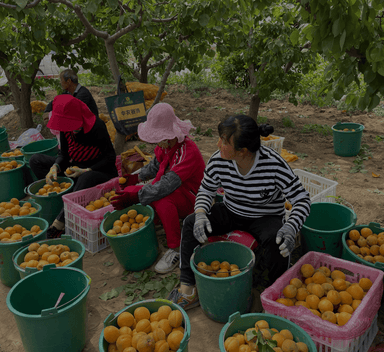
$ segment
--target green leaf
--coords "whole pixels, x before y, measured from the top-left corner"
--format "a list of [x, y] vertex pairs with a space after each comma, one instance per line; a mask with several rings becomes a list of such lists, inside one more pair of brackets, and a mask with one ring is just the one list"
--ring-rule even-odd
[[380, 98], [375, 94], [371, 99], [368, 107], [368, 111], [372, 111], [380, 102]]
[[28, 0], [15, 0], [15, 2], [20, 8], [24, 9], [28, 2]]
[[381, 61], [378, 65], [377, 69], [377, 73], [378, 73], [382, 76], [384, 76], [384, 61]]
[[383, 58], [381, 54], [381, 47], [373, 47], [370, 51], [370, 56], [372, 61], [375, 62], [381, 61]]
[[55, 14], [54, 13], [56, 10], [56, 5], [54, 4], [49, 3], [45, 6], [47, 6], [48, 10], [51, 14]]
[[297, 44], [299, 40], [300, 33], [299, 30], [296, 29], [291, 33], [290, 38], [291, 42], [293, 45], [297, 45]]
[[143, 273], [144, 272], [136, 272], [133, 274], [134, 278], [138, 279], [142, 277]]
[[332, 28], [332, 32], [335, 38], [336, 37], [338, 36], [340, 32], [339, 25], [339, 19], [336, 19], [333, 23]]
[[111, 299], [118, 297], [121, 292], [123, 291], [124, 287], [125, 286], [120, 286], [120, 287], [112, 289], [111, 291], [103, 293], [103, 294], [99, 296], [100, 299], [105, 301]]
[[115, 265], [114, 264], [114, 262], [112, 262], [108, 261], [108, 262], [103, 263], [103, 265], [108, 267], [109, 266]]
[[199, 23], [202, 27], [206, 27], [208, 25], [210, 18], [210, 16], [206, 14], [202, 14], [199, 18]]
[[43, 30], [37, 29], [33, 31], [34, 36], [38, 41], [43, 39], [45, 36], [45, 32]]
[[136, 295], [134, 294], [128, 296], [127, 297], [124, 302], [124, 304], [128, 305], [132, 304], [132, 303], [135, 299]]
[[96, 3], [94, 2], [89, 2], [86, 8], [88, 12], [92, 13], [92, 14], [96, 12], [98, 7]]
[[246, 331], [245, 336], [246, 334], [246, 339], [249, 341], [254, 339], [257, 335], [257, 333], [255, 329], [251, 329], [253, 330]]
[[343, 49], [346, 37], [346, 30], [344, 30], [343, 33], [340, 38], [340, 47], [342, 51]]

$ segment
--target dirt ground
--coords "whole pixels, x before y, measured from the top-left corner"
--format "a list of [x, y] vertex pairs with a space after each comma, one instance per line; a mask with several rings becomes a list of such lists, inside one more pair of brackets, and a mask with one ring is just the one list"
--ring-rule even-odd
[[[283, 148], [299, 156], [298, 160], [290, 163], [292, 169], [302, 169], [337, 182], [336, 195], [339, 199], [352, 205], [357, 217], [357, 224], [368, 224], [373, 221], [384, 226], [384, 170], [384, 116], [358, 111], [351, 114], [333, 107], [321, 108], [307, 104], [296, 106], [285, 100], [274, 100], [261, 105], [259, 116], [267, 117], [268, 121], [275, 129], [274, 135], [284, 137]], [[216, 149], [216, 143], [218, 139], [217, 126], [222, 118], [235, 114], [247, 114], [249, 106], [249, 97], [243, 98], [222, 90], [204, 89], [189, 93], [184, 86], [171, 86], [164, 101], [173, 106], [178, 118], [191, 120], [194, 126], [200, 128], [201, 133], [193, 136], [206, 162], [210, 156]], [[101, 294], [124, 284], [121, 278], [124, 272], [110, 248], [93, 255], [87, 252], [84, 259], [84, 271], [93, 279], [88, 299], [88, 331], [87, 342], [84, 351], [98, 351], [98, 342], [105, 318], [111, 313], [115, 313], [123, 309], [126, 296], [122, 293], [116, 298], [104, 301], [98, 298]], [[315, 131], [302, 133], [304, 126], [328, 125], [332, 126], [339, 121], [359, 123], [365, 125], [361, 143], [370, 147], [365, 150], [366, 159], [359, 163], [356, 157], [339, 157], [334, 152], [332, 135], [325, 136]], [[218, 337], [223, 324], [217, 323], [207, 318], [200, 308], [194, 308], [188, 314], [192, 328], [192, 334], [189, 344], [189, 351], [194, 352], [206, 351], [219, 352]], [[10, 289], [0, 284], [0, 352], [18, 352], [24, 350], [13, 316], [6, 307], [5, 298]], [[11, 112], [0, 120], [0, 126], [5, 125], [10, 139], [17, 138], [23, 131], [19, 128], [17, 112]], [[107, 114], [104, 98], [113, 93], [101, 93], [102, 88], [92, 87], [90, 89], [98, 105], [100, 113]], [[166, 251], [165, 234], [159, 229], [158, 236], [161, 250]], [[380, 320], [380, 331], [372, 346], [381, 345], [384, 331]], [[127, 149], [143, 143], [139, 141], [130, 141], [125, 144]], [[42, 131], [44, 138], [54, 138], [46, 127]], [[55, 92], [48, 92], [46, 101], [49, 102], [55, 96]], [[357, 166], [364, 172], [351, 173], [351, 169]], [[148, 144], [144, 150], [151, 153], [154, 147]], [[208, 129], [212, 129], [212, 136], [203, 135]], [[105, 262], [113, 262], [112, 266], [104, 266]], [[252, 308], [255, 311], [260, 308], [256, 305]], [[283, 119], [288, 117], [293, 124], [288, 124], [289, 120]], [[43, 122], [38, 116], [35, 121]]]

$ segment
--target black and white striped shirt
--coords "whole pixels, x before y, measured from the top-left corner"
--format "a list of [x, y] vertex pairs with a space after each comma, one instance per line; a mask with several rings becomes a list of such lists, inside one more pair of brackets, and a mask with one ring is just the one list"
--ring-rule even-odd
[[223, 200], [226, 207], [232, 212], [240, 216], [254, 218], [271, 215], [285, 215], [285, 197], [293, 206], [288, 222], [296, 232], [300, 230], [310, 211], [310, 196], [285, 160], [271, 148], [261, 146], [257, 152], [254, 163], [251, 169], [245, 176], [239, 172], [235, 161], [222, 159], [219, 150], [212, 155], [206, 166], [203, 179], [195, 203], [195, 209], [204, 209], [208, 214], [213, 200], [219, 187], [223, 187], [225, 193]]

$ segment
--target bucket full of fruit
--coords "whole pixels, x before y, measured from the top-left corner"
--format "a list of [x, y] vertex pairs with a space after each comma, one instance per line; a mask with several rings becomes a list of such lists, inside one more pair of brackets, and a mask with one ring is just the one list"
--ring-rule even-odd
[[234, 242], [219, 241], [196, 247], [190, 261], [190, 265], [194, 273], [201, 307], [206, 315], [212, 320], [223, 323], [227, 322], [230, 315], [238, 311], [242, 313], [249, 312], [252, 302], [252, 270], [255, 263], [255, 256], [253, 251], [244, 245]]
[[158, 243], [154, 223], [154, 211], [152, 207], [138, 204], [119, 211], [108, 212], [104, 215], [104, 219], [100, 226], [100, 231], [108, 240], [119, 262], [126, 270], [133, 271], [139, 271], [149, 267], [154, 263], [158, 255]]

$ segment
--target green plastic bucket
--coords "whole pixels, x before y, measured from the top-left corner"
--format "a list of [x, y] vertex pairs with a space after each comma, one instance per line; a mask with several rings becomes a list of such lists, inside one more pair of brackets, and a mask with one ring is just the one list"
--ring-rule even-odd
[[[85, 246], [80, 242], [74, 239], [69, 235], [62, 235], [61, 238], [53, 239], [46, 240], [37, 242], [38, 244], [56, 245], [60, 244], [65, 245], [69, 247], [71, 252], [73, 251], [79, 253], [79, 257], [71, 263], [64, 267], [73, 267], [78, 269], [83, 270], [83, 259], [85, 252]], [[28, 267], [24, 269], [19, 266], [24, 260], [24, 256], [28, 253], [28, 245], [17, 250], [14, 254], [12, 258], [13, 263], [16, 269], [19, 272], [21, 280], [22, 279], [29, 275], [38, 271], [37, 268]]]
[[18, 249], [37, 241], [45, 239], [47, 230], [49, 225], [46, 220], [36, 217], [25, 217], [16, 219], [8, 218], [1, 222], [0, 225], [3, 229], [19, 224], [29, 230], [34, 225], [40, 226], [42, 232], [34, 236], [30, 235], [24, 236], [20, 242], [4, 243], [0, 242], [0, 278], [2, 283], [7, 286], [11, 287], [20, 280], [20, 276], [18, 272], [14, 267], [12, 259], [13, 255]]
[[[57, 268], [47, 265], [40, 271], [30, 275], [16, 284], [9, 292], [6, 299], [7, 307], [14, 315], [25, 352], [81, 352], [86, 344], [86, 330], [87, 316], [86, 301], [90, 288], [91, 279], [84, 271], [74, 268]], [[62, 292], [64, 294], [56, 309], [55, 305]]]
[[43, 154], [51, 156], [56, 156], [58, 153], [58, 141], [55, 137], [54, 139], [46, 139], [32, 142], [21, 148], [21, 150], [24, 155], [26, 162], [27, 160], [28, 162], [32, 155], [37, 154]]
[[274, 315], [263, 313], [253, 313], [241, 315], [238, 311], [229, 317], [228, 321], [221, 330], [219, 338], [219, 346], [221, 352], [226, 352], [224, 345], [224, 343], [227, 338], [232, 336], [240, 331], [245, 331], [249, 328], [254, 328], [257, 321], [264, 320], [268, 322], [270, 329], [274, 328], [280, 331], [287, 328], [292, 333], [295, 342], [304, 342], [307, 346], [309, 352], [317, 352], [316, 346], [307, 332], [297, 325], [286, 319]]
[[8, 139], [8, 134], [5, 132], [4, 132], [0, 134], [0, 153], [2, 153], [10, 149], [10, 147]]
[[[138, 204], [124, 209], [120, 211], [107, 212], [100, 226], [100, 231], [108, 240], [119, 262], [126, 270], [133, 271], [140, 271], [150, 266], [155, 262], [158, 255], [158, 241], [153, 220], [154, 218], [154, 212], [152, 207]], [[119, 220], [120, 216], [127, 213], [130, 209], [135, 209], [138, 213], [150, 217], [145, 223], [146, 225], [134, 233], [130, 233], [120, 236], [115, 236], [107, 235], [108, 230], [112, 229], [114, 221]]]
[[[29, 200], [25, 201], [21, 201], [19, 202], [20, 208], [23, 204], [28, 203], [30, 203], [32, 207], [36, 208], [36, 212], [35, 212], [31, 214], [20, 216], [11, 216], [8, 218], [19, 219], [17, 218], [35, 217], [39, 217], [41, 212], [42, 208], [39, 204], [36, 203], [32, 200]], [[6, 217], [4, 218], [0, 217], [1, 219], [5, 219], [9, 217]]]
[[0, 155], [0, 160], [2, 161], [13, 160], [24, 161], [24, 155], [15, 156], [11, 156], [7, 157], [8, 156], [3, 156], [4, 153], [9, 153], [13, 151], [14, 150], [9, 150], [5, 152]]
[[310, 214], [307, 218], [301, 230], [301, 243], [304, 253], [311, 251], [326, 253], [338, 258], [341, 258], [342, 248], [342, 243], [341, 238], [343, 233], [350, 230], [356, 223], [357, 217], [354, 211], [346, 206], [336, 203], [324, 203], [316, 202], [311, 204], [311, 209]]
[[55, 192], [49, 194], [48, 196], [36, 195], [39, 189], [43, 187], [46, 183], [45, 179], [36, 181], [27, 187], [26, 186], [25, 193], [27, 194], [37, 203], [41, 205], [42, 209], [40, 217], [46, 219], [50, 225], [54, 221], [62, 209], [64, 205], [62, 198], [63, 195], [71, 192], [74, 184], [74, 182], [71, 178], [65, 177], [57, 177], [57, 183], [63, 183], [61, 182], [71, 183], [71, 186], [66, 190], [58, 194]]
[[[361, 142], [364, 126], [360, 124], [354, 123], [342, 123], [338, 122], [338, 123], [332, 126], [333, 133], [333, 137], [334, 151], [336, 155], [344, 157], [350, 157], [355, 156], [360, 152]], [[347, 128], [350, 131], [342, 131]], [[353, 129], [356, 131], [351, 131]]]
[[6, 133], [6, 129], [3, 125], [1, 128], [0, 126], [0, 138], [2, 138], [7, 132]]
[[[249, 312], [252, 302], [252, 269], [255, 263], [255, 256], [252, 250], [241, 244], [234, 242], [219, 241], [196, 247], [190, 260], [190, 264], [195, 276], [197, 290], [199, 295], [200, 305], [205, 314], [211, 319], [218, 322], [223, 323], [227, 322], [230, 315], [238, 311], [242, 313]], [[231, 276], [223, 278], [210, 277], [199, 272], [196, 267], [199, 262], [204, 262], [209, 265], [214, 260], [223, 261], [227, 261], [231, 264], [237, 264], [242, 272], [235, 276]]]
[[29, 161], [26, 160], [24, 156], [24, 159], [23, 159], [25, 163], [27, 170], [29, 173], [33, 182], [38, 181], [38, 179], [32, 170], [29, 164]]
[[[115, 315], [111, 313], [104, 321], [104, 328], [106, 327], [112, 325], [118, 327], [117, 322], [117, 318], [121, 313], [125, 312], [129, 312], [133, 314], [135, 309], [139, 307], [145, 307], [149, 310], [151, 314], [157, 311], [161, 306], [165, 305], [169, 306], [174, 310], [178, 310], [182, 313], [183, 319], [182, 325], [184, 328], [184, 336], [180, 344], [180, 346], [177, 352], [188, 352], [188, 344], [191, 334], [191, 328], [190, 321], [187, 314], [182, 307], [168, 300], [164, 299], [150, 299], [134, 303], [126, 307], [121, 310]], [[104, 329], [103, 330], [100, 335], [99, 342], [99, 352], [108, 352], [108, 347], [109, 343], [104, 339]]]
[[24, 188], [25, 190], [26, 182], [24, 171], [25, 165], [23, 161], [18, 161], [19, 164], [22, 164], [22, 166], [15, 169], [0, 172], [0, 202], [8, 200], [14, 198], [21, 199], [25, 197]]
[[349, 239], [349, 231], [356, 229], [360, 232], [362, 228], [370, 228], [374, 234], [378, 234], [384, 232], [384, 228], [381, 228], [379, 223], [370, 222], [369, 225], [363, 225], [355, 226], [350, 229], [342, 234], [342, 259], [361, 264], [384, 271], [384, 263], [379, 262], [373, 263], [367, 261], [363, 259], [358, 256], [351, 250], [349, 248], [346, 242], [347, 239]]

